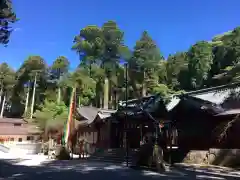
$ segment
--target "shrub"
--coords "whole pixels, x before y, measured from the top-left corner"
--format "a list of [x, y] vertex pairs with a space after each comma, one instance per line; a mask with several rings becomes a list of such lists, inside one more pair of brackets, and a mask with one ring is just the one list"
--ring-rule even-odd
[[68, 150], [64, 147], [61, 147], [61, 149], [58, 156], [57, 157], [58, 160], [70, 160], [70, 154]]

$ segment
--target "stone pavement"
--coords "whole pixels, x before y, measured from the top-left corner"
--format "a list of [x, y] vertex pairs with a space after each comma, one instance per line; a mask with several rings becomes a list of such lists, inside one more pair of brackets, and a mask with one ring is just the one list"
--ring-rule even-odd
[[161, 173], [157, 173], [149, 171], [143, 170], [134, 170], [120, 165], [116, 165], [109, 163], [78, 161], [80, 160], [60, 161], [54, 161], [46, 162], [40, 166], [33, 166], [13, 165], [14, 161], [8, 160], [0, 160], [0, 180], [14, 180], [12, 179], [21, 180], [44, 180], [48, 179], [55, 180], [77, 180], [81, 179], [85, 180], [94, 180], [98, 179], [109, 180], [119, 180], [124, 178], [124, 180], [139, 179], [137, 180], [160, 179], [170, 179], [174, 180], [187, 179], [191, 180], [196, 179], [236, 179], [240, 179], [240, 175], [236, 173], [234, 174], [230, 172], [226, 171], [221, 172], [215, 169], [204, 168], [191, 166], [179, 166], [172, 168], [169, 172]]

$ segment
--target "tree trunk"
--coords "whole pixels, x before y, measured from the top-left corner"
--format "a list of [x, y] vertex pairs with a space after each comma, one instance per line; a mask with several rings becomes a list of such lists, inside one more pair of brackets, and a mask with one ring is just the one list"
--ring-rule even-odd
[[119, 99], [118, 95], [118, 91], [116, 89], [114, 92], [114, 109], [116, 110], [118, 107], [118, 97]]
[[0, 93], [0, 106], [1, 104], [2, 98], [3, 88], [1, 88]]
[[101, 108], [102, 108], [102, 103], [103, 105], [102, 100], [102, 91], [103, 93], [102, 85], [101, 81], [98, 81], [96, 85], [96, 107]]
[[107, 78], [105, 78], [104, 85], [104, 102], [103, 107], [104, 109], [108, 109], [109, 97], [109, 79]]
[[25, 103], [25, 110], [24, 113], [26, 117], [27, 114], [28, 106], [29, 100], [30, 86], [30, 81], [29, 81], [27, 89], [27, 93]]
[[61, 82], [62, 78], [62, 74], [60, 72], [58, 83], [58, 87], [59, 85], [58, 89], [57, 102], [59, 105], [61, 101], [61, 88], [59, 84]]
[[81, 99], [79, 94], [78, 99], [78, 105], [81, 106]]
[[147, 93], [146, 91], [146, 87], [144, 82], [142, 85], [142, 97], [145, 97]]
[[33, 115], [35, 100], [35, 95], [36, 87], [37, 73], [35, 75], [34, 84], [32, 98], [31, 110], [30, 119], [32, 119]]
[[57, 103], [60, 104], [61, 100], [61, 88], [59, 86], [58, 90], [58, 94]]
[[3, 100], [2, 105], [0, 117], [3, 118], [4, 109], [5, 105], [6, 97], [5, 94]]
[[142, 90], [142, 97], [145, 97], [147, 92], [146, 88], [145, 77], [145, 70], [143, 73], [143, 77]]
[[113, 99], [114, 95], [113, 88], [113, 83], [110, 79], [109, 83], [108, 92], [109, 92], [108, 107], [110, 109], [114, 108], [113, 107]]

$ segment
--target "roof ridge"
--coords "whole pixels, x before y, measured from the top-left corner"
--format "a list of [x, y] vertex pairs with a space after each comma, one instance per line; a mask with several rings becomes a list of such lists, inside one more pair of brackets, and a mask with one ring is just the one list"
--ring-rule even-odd
[[188, 91], [190, 92], [181, 93], [187, 95], [198, 94], [202, 93], [216, 90], [229, 88], [234, 87], [236, 88], [239, 84], [240, 87], [240, 82], [235, 82], [237, 83], [232, 83], [218, 86], [207, 88], [197, 90], [193, 91]]

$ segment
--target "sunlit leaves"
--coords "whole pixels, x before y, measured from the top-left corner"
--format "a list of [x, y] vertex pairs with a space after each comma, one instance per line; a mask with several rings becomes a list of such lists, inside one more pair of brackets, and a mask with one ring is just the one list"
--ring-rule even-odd
[[16, 81], [15, 76], [15, 72], [7, 63], [3, 63], [1, 64], [0, 65], [0, 86], [1, 90], [0, 91], [3, 91], [9, 98], [9, 95], [12, 91], [14, 86], [15, 86]]
[[182, 53], [178, 52], [178, 53], [169, 56], [166, 63], [166, 77], [167, 83], [170, 87], [175, 88], [179, 87], [181, 83], [180, 79], [179, 75], [180, 76], [181, 71], [188, 68], [188, 62], [186, 53]]
[[212, 45], [205, 41], [201, 41], [197, 43], [190, 48], [187, 54], [188, 58], [188, 66], [189, 74], [191, 78], [190, 80], [194, 88], [202, 86], [205, 79], [206, 81], [207, 77], [207, 76], [211, 68], [211, 67], [213, 60]]
[[132, 56], [128, 61], [129, 67], [129, 74], [131, 81], [131, 83], [135, 92], [139, 92], [139, 88], [137, 91], [137, 87], [138, 87], [140, 83], [142, 86], [142, 90], [143, 92], [145, 88], [149, 93], [153, 93], [152, 89], [159, 82], [158, 72], [160, 67], [161, 67], [161, 62], [163, 58], [161, 55], [159, 50], [156, 44], [145, 30], [142, 34], [141, 38], [137, 41], [133, 51]]
[[68, 59], [67, 58], [63, 56], [59, 56], [53, 63], [52, 67], [51, 65], [51, 70], [53, 74], [57, 74], [55, 75], [58, 76], [59, 79], [59, 76], [65, 74], [63, 73], [67, 73], [69, 68], [69, 64], [70, 64]]
[[89, 64], [91, 64], [90, 65], [94, 63], [98, 60], [100, 59], [102, 51], [103, 51], [103, 43], [102, 32], [101, 28], [100, 28], [96, 26], [88, 26], [84, 28], [83, 28], [78, 35], [74, 38], [74, 44], [72, 48], [72, 50], [76, 51], [80, 56], [82, 61], [84, 61], [81, 63]]
[[45, 101], [40, 110], [37, 110], [34, 114], [35, 119], [38, 124], [40, 124], [40, 126], [42, 129], [59, 126], [63, 126], [68, 116], [68, 109], [66, 105], [62, 102], [60, 103]]
[[47, 66], [44, 59], [42, 57], [35, 55], [33, 56], [29, 56], [24, 62], [17, 72], [18, 79], [24, 84], [25, 83], [31, 79], [31, 81], [37, 72], [39, 75], [43, 75], [46, 71]]

